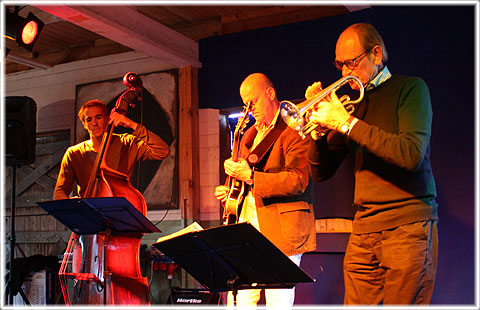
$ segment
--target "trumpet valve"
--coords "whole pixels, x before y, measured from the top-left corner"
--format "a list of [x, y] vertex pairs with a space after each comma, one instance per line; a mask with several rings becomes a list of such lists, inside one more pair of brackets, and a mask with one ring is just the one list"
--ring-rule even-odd
[[346, 95], [343, 95], [340, 99], [339, 97], [339, 101], [343, 104], [348, 102], [349, 100], [350, 102], [350, 96]]

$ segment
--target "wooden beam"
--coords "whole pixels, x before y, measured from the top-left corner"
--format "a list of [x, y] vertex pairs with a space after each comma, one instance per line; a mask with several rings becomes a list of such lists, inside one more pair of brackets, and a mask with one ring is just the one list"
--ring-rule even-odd
[[[39, 68], [43, 64], [49, 64], [56, 65], [69, 62], [77, 61], [114, 54], [118, 54], [131, 51], [131, 49], [110, 40], [104, 39], [97, 39], [94, 44], [72, 47], [65, 49], [49, 51], [38, 53], [34, 59], [26, 52], [16, 55], [17, 57], [21, 57], [26, 60], [24, 62], [12, 60], [13, 63], [6, 63], [5, 68], [5, 73], [8, 74], [12, 72], [27, 70], [27, 68], [24, 69], [20, 68], [15, 63], [28, 64], [31, 62], [33, 64], [37, 63]], [[6, 59], [9, 60], [11, 52]]]
[[345, 14], [351, 11], [364, 9], [371, 6], [351, 6], [347, 7], [342, 5], [334, 6], [285, 6], [255, 6], [254, 9], [239, 13], [221, 16], [218, 20], [212, 19], [200, 22], [180, 25], [171, 28], [195, 40], [197, 40], [218, 35], [222, 35], [257, 29], [267, 27], [272, 27], [286, 24], [318, 19], [324, 17]]
[[240, 32], [263, 28], [276, 26], [318, 19], [323, 17], [344, 14], [349, 11], [343, 6], [304, 6], [300, 7], [296, 6], [279, 6], [277, 7], [267, 7], [262, 10], [257, 10], [250, 12], [225, 16], [223, 16], [221, 21], [223, 27], [222, 34], [227, 34]]
[[113, 6], [83, 6], [71, 5], [73, 6], [61, 5], [50, 6], [42, 5], [35, 5], [36, 7], [95, 33], [138, 51], [156, 58], [178, 68], [189, 66], [197, 68], [201, 67], [198, 54], [198, 43], [144, 15], [137, 11], [134, 7], [117, 5]]
[[[182, 217], [186, 226], [195, 221], [200, 222], [200, 207], [199, 164], [199, 141], [198, 130], [199, 126], [198, 107], [198, 69], [191, 67], [179, 68], [178, 89], [179, 98], [178, 125], [178, 157], [179, 189], [178, 200], [179, 206], [182, 211]], [[181, 282], [184, 287], [194, 287], [194, 279], [185, 272], [180, 275]]]
[[179, 68], [179, 99], [178, 148], [179, 190], [179, 195], [178, 199], [179, 205], [182, 210], [182, 216], [186, 221], [187, 225], [194, 221], [200, 221], [199, 192], [199, 159], [198, 114], [198, 69], [191, 67]]
[[294, 11], [303, 10], [306, 8], [303, 6], [267, 6], [265, 7], [259, 6], [254, 8], [256, 10], [251, 10], [240, 13], [222, 16], [221, 20], [223, 24], [248, 20], [259, 18], [265, 18], [268, 16], [276, 16], [282, 14], [290, 14]]
[[345, 8], [346, 8], [351, 12], [352, 12], [365, 9], [371, 8], [371, 6], [369, 5], [346, 5]]
[[15, 55], [13, 53], [9, 53], [6, 58], [6, 60], [23, 65], [36, 69], [48, 69], [54, 66], [47, 64], [37, 61], [33, 59], [26, 58], [21, 56]]
[[214, 36], [223, 34], [223, 29], [220, 20], [211, 20], [204, 22], [184, 25], [172, 28], [175, 30], [185, 35], [194, 40], [198, 40]]

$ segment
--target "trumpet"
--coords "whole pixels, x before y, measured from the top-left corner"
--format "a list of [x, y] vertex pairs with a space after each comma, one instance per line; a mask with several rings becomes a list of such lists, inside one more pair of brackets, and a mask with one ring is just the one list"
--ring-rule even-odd
[[[351, 80], [357, 83], [359, 88], [360, 93], [357, 99], [352, 101], [348, 95], [344, 95], [339, 99], [347, 111], [351, 114], [355, 111], [354, 105], [361, 101], [364, 95], [364, 88], [359, 79], [353, 76], [345, 76], [338, 80], [321, 91], [313, 97], [297, 104], [285, 100], [280, 103], [280, 112], [283, 119], [289, 127], [297, 131], [303, 139], [310, 133], [318, 127], [319, 125], [309, 121], [309, 116], [315, 109], [315, 105], [327, 96], [333, 93], [335, 94], [338, 89]], [[325, 130], [318, 130], [321, 136], [325, 134]]]

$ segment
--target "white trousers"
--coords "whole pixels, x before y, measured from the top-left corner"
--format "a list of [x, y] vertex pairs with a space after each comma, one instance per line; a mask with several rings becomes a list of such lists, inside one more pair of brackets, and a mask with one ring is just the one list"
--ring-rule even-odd
[[[288, 289], [265, 289], [266, 309], [272, 310], [277, 309], [287, 310], [292, 308], [294, 302], [295, 292], [295, 287]], [[236, 297], [236, 308], [234, 308], [234, 302], [233, 295], [231, 291], [228, 292], [227, 303], [227, 309], [250, 310], [255, 309], [260, 297], [261, 289], [249, 289], [247, 290], [239, 290]], [[298, 267], [300, 265], [302, 254], [298, 254], [296, 255], [288, 256]]]

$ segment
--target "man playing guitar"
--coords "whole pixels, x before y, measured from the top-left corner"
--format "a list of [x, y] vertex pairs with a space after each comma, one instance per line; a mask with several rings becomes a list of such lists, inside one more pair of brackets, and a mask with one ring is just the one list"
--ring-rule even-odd
[[[224, 166], [227, 175], [250, 185], [239, 216], [238, 222], [248, 222], [254, 226], [294, 262], [299, 266], [303, 252], [313, 251], [316, 247], [313, 205], [313, 189], [309, 177], [307, 157], [308, 140], [302, 140], [296, 131], [286, 126], [279, 114], [279, 101], [276, 96], [276, 90], [268, 77], [261, 73], [252, 73], [241, 83], [240, 96], [246, 105], [252, 104], [252, 113], [257, 123], [246, 131], [240, 142], [239, 157], [237, 161], [231, 158], [225, 161]], [[294, 304], [294, 288], [290, 289], [265, 289], [267, 307], [284, 309]], [[260, 289], [254, 290], [239, 290], [236, 301], [238, 307], [255, 307], [260, 297]], [[230, 188], [226, 186], [218, 186], [215, 191], [215, 197], [225, 203], [229, 197]], [[233, 302], [233, 295], [229, 294], [228, 303], [231, 308]]]

